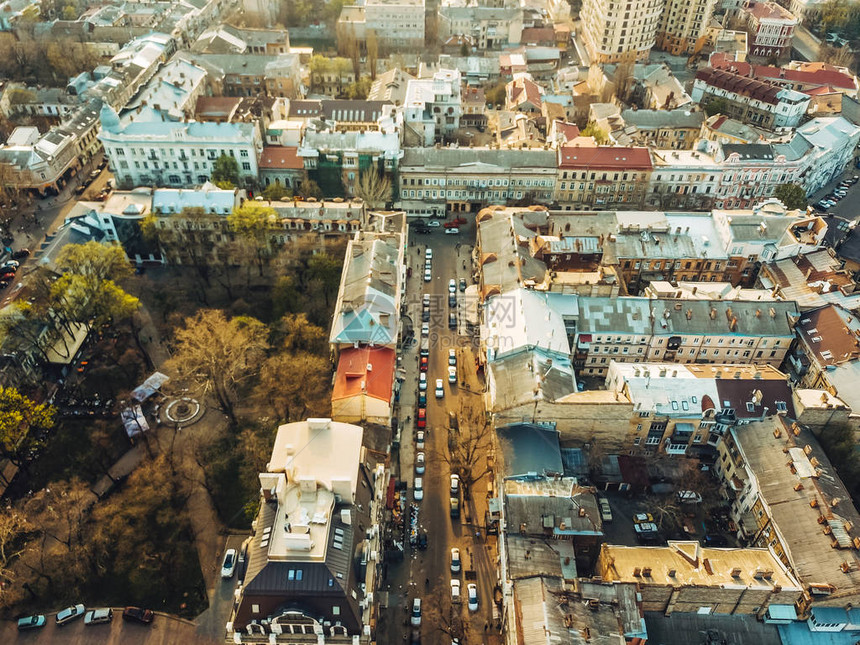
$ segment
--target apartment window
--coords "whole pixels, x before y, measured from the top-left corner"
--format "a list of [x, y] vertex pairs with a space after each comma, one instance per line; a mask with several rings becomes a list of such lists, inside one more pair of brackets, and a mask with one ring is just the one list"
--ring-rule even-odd
[[640, 412], [639, 413], [639, 417], [642, 418], [646, 418], [650, 416], [650, 411], [642, 411]]
[[335, 605], [336, 606], [332, 606], [332, 614], [336, 616], [339, 615], [340, 615], [340, 607]]
[[249, 162], [242, 162], [242, 166], [243, 170], [250, 170], [251, 168], [251, 167]]
[[640, 437], [636, 437], [633, 442], [633, 445], [636, 446], [640, 445], [641, 438]]

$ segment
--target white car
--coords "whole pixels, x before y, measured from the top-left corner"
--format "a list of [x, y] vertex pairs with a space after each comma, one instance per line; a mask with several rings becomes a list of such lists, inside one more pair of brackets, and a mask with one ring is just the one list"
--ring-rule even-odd
[[414, 598], [413, 603], [411, 615], [411, 625], [417, 627], [421, 625], [421, 598]]
[[418, 431], [416, 437], [416, 449], [424, 451], [425, 446], [425, 431]]
[[444, 396], [444, 388], [442, 379], [436, 379], [435, 386], [435, 397], [438, 399], [442, 399]]
[[610, 505], [607, 499], [603, 498], [599, 498], [598, 501], [601, 517], [604, 522], [611, 522], [613, 518]]
[[425, 456], [424, 452], [418, 452], [416, 455], [415, 466], [415, 470], [417, 474], [424, 474], [425, 470]]
[[449, 365], [448, 370], [448, 380], [449, 384], [456, 384], [457, 380], [457, 368]]
[[421, 372], [419, 375], [419, 391], [427, 391], [427, 377], [425, 372]]
[[413, 498], [415, 501], [419, 501], [423, 500], [423, 493], [424, 495], [423, 486], [423, 481], [422, 477], [416, 477], [414, 480], [414, 485]]
[[456, 282], [453, 278], [449, 280], [448, 289], [449, 294], [456, 294], [457, 289]]
[[437, 220], [432, 220], [427, 223], [427, 227], [433, 228], [437, 228], [441, 226], [440, 222]]
[[461, 599], [460, 591], [461, 587], [460, 580], [458, 579], [451, 579], [450, 583], [451, 587], [451, 595], [452, 603], [459, 603]]
[[429, 323], [422, 323], [421, 332], [421, 336], [424, 337], [428, 337], [429, 335]]
[[425, 251], [425, 257], [427, 260], [431, 260], [433, 256], [433, 252], [432, 248], [426, 248]]
[[459, 573], [461, 569], [460, 550], [457, 548], [451, 548], [451, 573]]
[[428, 282], [432, 281], [432, 274], [431, 269], [427, 268], [424, 273], [424, 282]]
[[460, 234], [459, 233], [459, 229], [457, 228], [449, 228], [445, 230], [445, 234], [452, 235]]
[[229, 579], [227, 578], [232, 578], [235, 572], [237, 557], [237, 551], [231, 548], [226, 551], [222, 565], [221, 574], [222, 578]]
[[452, 474], [450, 477], [450, 494], [455, 497], [458, 493], [460, 480], [458, 474]]
[[449, 349], [448, 358], [448, 365], [451, 366], [456, 366], [457, 364], [456, 350], [452, 348], [453, 349]]
[[473, 582], [467, 585], [468, 605], [469, 611], [478, 611], [478, 604], [477, 587]]

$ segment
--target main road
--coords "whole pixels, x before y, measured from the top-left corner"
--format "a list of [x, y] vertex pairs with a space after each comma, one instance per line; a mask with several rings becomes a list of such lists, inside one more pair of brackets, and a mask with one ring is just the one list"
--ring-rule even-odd
[[[492, 593], [496, 578], [494, 558], [487, 551], [483, 527], [483, 507], [460, 497], [472, 509], [468, 523], [465, 512], [458, 518], [450, 517], [449, 413], [459, 414], [462, 408], [481, 405], [477, 392], [461, 387], [460, 382], [473, 382], [474, 360], [465, 322], [465, 294], [458, 288], [461, 277], [471, 284], [471, 251], [474, 240], [473, 221], [457, 235], [445, 234], [441, 227], [424, 236], [410, 230], [413, 245], [408, 248], [408, 265], [412, 269], [407, 292], [408, 312], [415, 326], [416, 338], [420, 339], [423, 295], [430, 294], [429, 361], [427, 376], [427, 427], [425, 433], [425, 471], [423, 475], [424, 497], [419, 503], [419, 525], [428, 537], [427, 550], [414, 550], [409, 559], [411, 585], [405, 599], [410, 607], [415, 594], [422, 597], [423, 613], [420, 635], [424, 644], [451, 643], [452, 634], [458, 634], [461, 643], [484, 643], [489, 637], [488, 628], [492, 623]], [[416, 346], [407, 351], [404, 361], [413, 361], [415, 365], [404, 384], [402, 415], [412, 416], [401, 437], [401, 472], [414, 496], [415, 419], [417, 411], [408, 407], [417, 398], [418, 350]], [[467, 585], [473, 582], [478, 586], [479, 610], [470, 613], [467, 604]], [[458, 380], [453, 384], [448, 383], [448, 355], [452, 347], [457, 353]], [[462, 566], [459, 574], [451, 574], [451, 547], [460, 548]], [[453, 603], [451, 594], [451, 577], [461, 581], [461, 603]], [[425, 251], [432, 249], [431, 280], [424, 282]], [[448, 307], [449, 283], [453, 278], [456, 286], [457, 308]], [[435, 381], [442, 379], [444, 398], [435, 397]], [[487, 492], [487, 483], [483, 481], [472, 490], [473, 496]], [[448, 328], [450, 312], [456, 312], [458, 324], [455, 329]]]

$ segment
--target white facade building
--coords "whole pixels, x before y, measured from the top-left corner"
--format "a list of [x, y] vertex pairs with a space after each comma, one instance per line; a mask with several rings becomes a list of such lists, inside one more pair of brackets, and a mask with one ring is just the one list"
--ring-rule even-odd
[[105, 105], [101, 113], [101, 131], [98, 138], [102, 141], [117, 187], [154, 186], [187, 187], [202, 184], [209, 180], [215, 162], [222, 155], [233, 156], [237, 162], [240, 180], [249, 183], [257, 181], [258, 163], [262, 148], [262, 141], [255, 123], [185, 123], [165, 120], [162, 114], [150, 107], [142, 108], [140, 112], [133, 114], [133, 120], [125, 119], [121, 122], [115, 111]]
[[393, 50], [408, 48], [423, 48], [425, 40], [425, 0], [368, 0], [365, 4], [365, 29], [374, 31], [381, 47]]
[[404, 127], [411, 130], [423, 146], [431, 146], [453, 136], [459, 128], [460, 118], [463, 114], [461, 93], [461, 75], [458, 70], [440, 69], [429, 79], [409, 79], [402, 111]]

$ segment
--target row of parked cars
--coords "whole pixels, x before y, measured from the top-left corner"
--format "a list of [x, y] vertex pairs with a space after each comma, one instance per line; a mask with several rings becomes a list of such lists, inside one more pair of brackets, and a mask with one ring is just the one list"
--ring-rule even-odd
[[[55, 619], [56, 625], [63, 626], [75, 621], [83, 617], [83, 621], [86, 626], [110, 623], [113, 617], [113, 610], [109, 608], [99, 608], [87, 610], [83, 603], [65, 608], [57, 613]], [[150, 625], [154, 619], [154, 612], [150, 610], [136, 607], [126, 607], [122, 614], [123, 620]], [[46, 616], [41, 614], [19, 618], [17, 625], [18, 631], [24, 631], [41, 628], [47, 624]]]
[[846, 197], [848, 193], [848, 189], [860, 179], [860, 176], [854, 175], [851, 179], [842, 181], [832, 192], [815, 204], [815, 207], [819, 210], [826, 211], [833, 206], [839, 201]]

